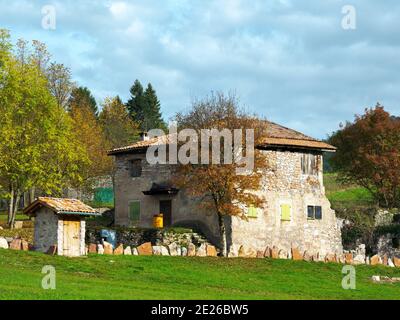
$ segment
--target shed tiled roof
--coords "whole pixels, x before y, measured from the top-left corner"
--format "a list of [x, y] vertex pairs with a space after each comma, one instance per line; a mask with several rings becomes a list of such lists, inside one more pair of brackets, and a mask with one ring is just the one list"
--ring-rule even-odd
[[31, 215], [35, 213], [35, 211], [42, 207], [47, 207], [54, 211], [57, 214], [82, 215], [99, 215], [98, 211], [85, 204], [79, 200], [75, 199], [60, 198], [44, 197], [39, 197], [34, 202], [24, 209], [24, 214]]
[[[265, 121], [267, 122], [265, 138], [263, 142], [259, 147], [274, 148], [301, 148], [328, 151], [336, 151], [335, 147], [324, 142], [313, 138], [294, 130], [269, 121]], [[169, 134], [163, 136], [157, 137], [142, 141], [137, 142], [130, 145], [114, 149], [109, 151], [108, 154], [112, 155], [134, 151], [143, 150], [152, 145], [157, 145], [168, 144], [173, 136]]]
[[334, 151], [337, 149], [335, 147], [327, 143], [320, 140], [315, 139], [297, 131], [268, 121], [267, 126], [267, 132], [264, 141], [263, 147], [284, 147], [316, 149], [327, 151]]

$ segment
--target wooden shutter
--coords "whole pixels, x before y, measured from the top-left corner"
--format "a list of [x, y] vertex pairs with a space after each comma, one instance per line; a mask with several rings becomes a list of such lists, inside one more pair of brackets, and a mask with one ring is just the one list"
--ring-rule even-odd
[[139, 222], [140, 218], [140, 202], [138, 201], [133, 201], [129, 203], [129, 217], [132, 223], [133, 222]]
[[253, 218], [257, 218], [257, 208], [251, 205], [248, 209], [248, 211], [247, 216]]
[[284, 221], [290, 221], [291, 219], [291, 206], [287, 204], [281, 204], [281, 220]]
[[142, 160], [140, 159], [136, 159], [131, 161], [131, 177], [140, 177], [142, 173]]
[[316, 175], [318, 174], [318, 166], [317, 155], [305, 153], [301, 155], [301, 169], [303, 174]]

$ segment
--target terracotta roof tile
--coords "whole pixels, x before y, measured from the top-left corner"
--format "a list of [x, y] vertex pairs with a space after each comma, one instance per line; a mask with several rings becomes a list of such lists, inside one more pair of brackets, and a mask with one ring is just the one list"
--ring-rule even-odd
[[44, 206], [52, 209], [55, 213], [60, 214], [66, 214], [89, 215], [99, 215], [98, 211], [85, 204], [79, 200], [75, 199], [60, 198], [44, 197], [40, 197], [23, 210], [25, 214], [31, 214], [35, 212], [39, 208]]
[[[273, 122], [267, 121], [267, 131], [263, 147], [291, 147], [308, 148], [327, 151], [336, 151], [335, 147], [324, 142], [313, 138], [297, 131], [280, 125]], [[159, 145], [168, 143], [171, 139], [172, 135], [168, 134], [160, 137], [152, 138], [148, 140], [136, 142], [130, 145], [114, 149], [109, 151], [108, 154], [111, 155], [137, 150], [144, 149], [152, 145]]]

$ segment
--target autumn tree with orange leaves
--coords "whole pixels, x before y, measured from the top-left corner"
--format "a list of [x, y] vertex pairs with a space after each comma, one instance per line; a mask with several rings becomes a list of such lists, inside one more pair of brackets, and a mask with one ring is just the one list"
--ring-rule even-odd
[[90, 190], [92, 187], [93, 178], [108, 175], [112, 172], [112, 160], [107, 155], [107, 141], [102, 128], [89, 104], [83, 103], [78, 104], [72, 103], [69, 105], [70, 111], [69, 113], [73, 121], [73, 127], [77, 142], [86, 150], [89, 157], [89, 160], [87, 164], [80, 167], [80, 172], [83, 178], [83, 182], [79, 185], [75, 186], [76, 188]]
[[336, 154], [332, 156], [331, 163], [333, 167], [339, 174], [341, 181], [355, 183], [369, 190], [379, 205], [389, 208], [400, 206], [400, 119], [392, 116], [384, 110], [383, 106], [377, 104], [375, 108], [366, 109], [364, 115], [356, 115], [353, 123], [347, 122], [341, 129], [337, 131], [330, 137], [329, 142], [338, 148]]
[[[201, 205], [215, 213], [218, 219], [221, 242], [222, 256], [228, 256], [226, 224], [228, 219], [234, 216], [246, 219], [246, 209], [251, 206], [260, 207], [263, 202], [263, 197], [256, 193], [260, 188], [262, 176], [262, 169], [266, 167], [266, 160], [260, 150], [254, 150], [254, 168], [244, 174], [238, 174], [237, 169], [243, 168], [243, 164], [234, 162], [228, 164], [223, 161], [219, 164], [212, 164], [210, 148], [210, 154], [209, 164], [205, 164], [199, 160], [199, 164], [178, 164], [174, 181], [177, 186], [184, 189], [189, 195], [202, 198]], [[241, 138], [242, 147], [236, 150], [231, 143], [232, 152], [237, 156], [240, 150], [244, 156], [252, 156], [246, 153], [246, 144], [245, 129], [254, 129], [255, 146], [262, 138], [262, 133], [265, 127], [265, 123], [254, 116], [247, 114], [239, 108], [237, 99], [233, 96], [226, 96], [221, 93], [216, 93], [203, 100], [195, 102], [187, 113], [180, 113], [176, 115], [178, 130], [190, 128], [195, 130], [199, 137], [202, 129], [215, 129], [220, 130], [228, 129], [233, 135], [234, 129], [244, 129]], [[220, 158], [224, 160], [224, 140], [220, 139]], [[199, 138], [198, 144], [201, 149], [201, 143]]]

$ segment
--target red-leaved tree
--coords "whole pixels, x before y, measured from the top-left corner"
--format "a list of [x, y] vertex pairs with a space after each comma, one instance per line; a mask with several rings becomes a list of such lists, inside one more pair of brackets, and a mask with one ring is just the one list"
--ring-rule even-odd
[[364, 187], [369, 190], [376, 200], [379, 205], [390, 208], [400, 206], [400, 119], [392, 116], [384, 110], [384, 107], [377, 104], [375, 108], [365, 109], [364, 115], [356, 115], [353, 123], [348, 122], [339, 130], [331, 135], [329, 142], [338, 148], [336, 154], [332, 157], [331, 162], [333, 168], [337, 170], [341, 179], [346, 182], [352, 182]]

